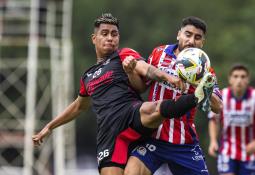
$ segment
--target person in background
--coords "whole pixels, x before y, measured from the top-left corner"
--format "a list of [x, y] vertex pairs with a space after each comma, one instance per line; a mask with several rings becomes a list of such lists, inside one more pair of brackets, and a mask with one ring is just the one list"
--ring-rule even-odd
[[[255, 126], [254, 127], [255, 119], [255, 92], [254, 88], [249, 86], [250, 73], [248, 69], [245, 65], [241, 64], [236, 64], [231, 68], [229, 72], [228, 79], [229, 86], [225, 88], [221, 91], [223, 100], [223, 106], [222, 110], [220, 114], [209, 113], [209, 130], [210, 142], [208, 150], [209, 154], [214, 157], [218, 157], [217, 167], [220, 175], [254, 175], [255, 173]], [[220, 144], [218, 144], [218, 137], [220, 134]], [[220, 131], [220, 127], [221, 125], [221, 133]]]

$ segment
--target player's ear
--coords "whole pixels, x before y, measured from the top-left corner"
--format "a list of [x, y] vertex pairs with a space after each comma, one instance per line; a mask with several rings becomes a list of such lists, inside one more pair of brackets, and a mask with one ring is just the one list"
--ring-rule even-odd
[[92, 34], [91, 35], [91, 40], [94, 45], [95, 43], [95, 39], [96, 37], [94, 33]]
[[204, 42], [205, 44], [205, 39], [202, 40], [201, 48], [203, 48]]
[[177, 36], [176, 40], [177, 39], [178, 42], [179, 40], [181, 31], [179, 29]]
[[205, 37], [203, 35], [202, 46], [203, 48], [203, 44], [204, 45], [206, 41], [205, 42]]

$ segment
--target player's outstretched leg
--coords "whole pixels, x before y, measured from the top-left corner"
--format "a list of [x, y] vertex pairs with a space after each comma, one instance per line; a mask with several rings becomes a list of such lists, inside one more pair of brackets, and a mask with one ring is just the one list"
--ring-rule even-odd
[[154, 128], [158, 127], [165, 118], [178, 118], [186, 114], [188, 111], [197, 106], [201, 106], [201, 109], [205, 111], [209, 109], [209, 106], [206, 106], [209, 101], [212, 92], [209, 90], [214, 86], [215, 82], [213, 75], [209, 73], [205, 75], [196, 89], [194, 94], [183, 95], [181, 96], [176, 100], [171, 99], [167, 100], [160, 101], [154, 102], [144, 102], [140, 109], [140, 113], [142, 125], [146, 127], [153, 128]]

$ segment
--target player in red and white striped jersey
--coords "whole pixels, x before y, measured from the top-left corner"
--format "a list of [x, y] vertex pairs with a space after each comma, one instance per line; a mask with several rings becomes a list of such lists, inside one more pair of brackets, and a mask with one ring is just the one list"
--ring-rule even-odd
[[[194, 137], [193, 133], [196, 135], [194, 120], [196, 109], [197, 108], [193, 108], [190, 112], [186, 113], [186, 115], [180, 118], [176, 119], [165, 120], [164, 124], [161, 124], [156, 133], [153, 137], [157, 139], [176, 144], [187, 144], [194, 143]], [[174, 44], [172, 45], [168, 45], [160, 46], [154, 49], [148, 60], [148, 63], [168, 73], [169, 74], [177, 76], [174, 65], [176, 60], [175, 50], [178, 50], [178, 44]], [[171, 84], [163, 83], [153, 82], [150, 90], [149, 97], [149, 101], [155, 101], [165, 99], [177, 99], [181, 95], [180, 91], [170, 85]], [[187, 83], [186, 84], [186, 91], [183, 93], [190, 94], [194, 93], [195, 87]], [[217, 98], [217, 96], [220, 96], [218, 85], [216, 84], [214, 87], [214, 93], [213, 98]], [[212, 108], [217, 111], [217, 106], [218, 100], [216, 99], [214, 104], [212, 104]], [[193, 132], [190, 131], [190, 127], [192, 128]]]
[[[162, 164], [167, 163], [173, 174], [176, 175], [180, 174], [187, 175], [209, 174], [204, 159], [203, 154], [199, 145], [195, 130], [194, 119], [196, 109], [194, 108], [185, 115], [178, 119], [165, 120], [160, 126], [151, 139], [148, 139], [145, 143], [138, 145], [137, 149], [133, 151], [129, 160], [126, 170], [128, 170], [126, 174], [133, 175], [137, 172], [144, 175], [149, 175], [154, 173]], [[196, 17], [186, 17], [183, 21], [177, 36], [178, 44], [160, 46], [155, 48], [149, 58], [148, 63], [169, 74], [177, 76], [174, 65], [178, 54], [185, 48], [192, 47], [202, 48], [204, 42], [206, 31], [206, 24], [200, 19]], [[154, 101], [166, 99], [177, 99], [182, 93], [170, 84], [165, 82], [153, 82], [150, 88], [149, 101]], [[211, 97], [211, 109], [216, 112], [220, 112], [221, 106], [221, 99], [219, 90], [217, 85], [215, 85], [213, 93]], [[183, 93], [190, 94], [194, 93], [195, 88], [189, 84], [186, 84], [186, 91]]]
[[[255, 138], [255, 129], [254, 125], [255, 115], [255, 89], [249, 86], [249, 70], [243, 65], [239, 64], [232, 67], [229, 73], [229, 87], [227, 87], [222, 90], [223, 106], [221, 113], [217, 115], [213, 113], [209, 113], [209, 118], [211, 119], [209, 122], [209, 132], [210, 138], [209, 153], [211, 156], [215, 156], [219, 148], [218, 165], [218, 170], [220, 174], [237, 175], [250, 175], [255, 172], [255, 155], [250, 153], [251, 146], [249, 145]], [[219, 130], [219, 126], [217, 122], [220, 122], [222, 127], [221, 134], [220, 149], [217, 141], [217, 137]], [[248, 150], [246, 149], [248, 144]]]

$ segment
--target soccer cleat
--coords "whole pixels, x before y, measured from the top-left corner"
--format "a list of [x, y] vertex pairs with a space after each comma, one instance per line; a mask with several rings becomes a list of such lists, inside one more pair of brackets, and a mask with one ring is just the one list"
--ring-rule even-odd
[[201, 111], [207, 112], [211, 110], [210, 107], [210, 98], [213, 91], [213, 86], [215, 85], [216, 81], [214, 76], [210, 73], [206, 73], [200, 82], [195, 91], [195, 96], [197, 97], [198, 101], [198, 109], [203, 110]]

